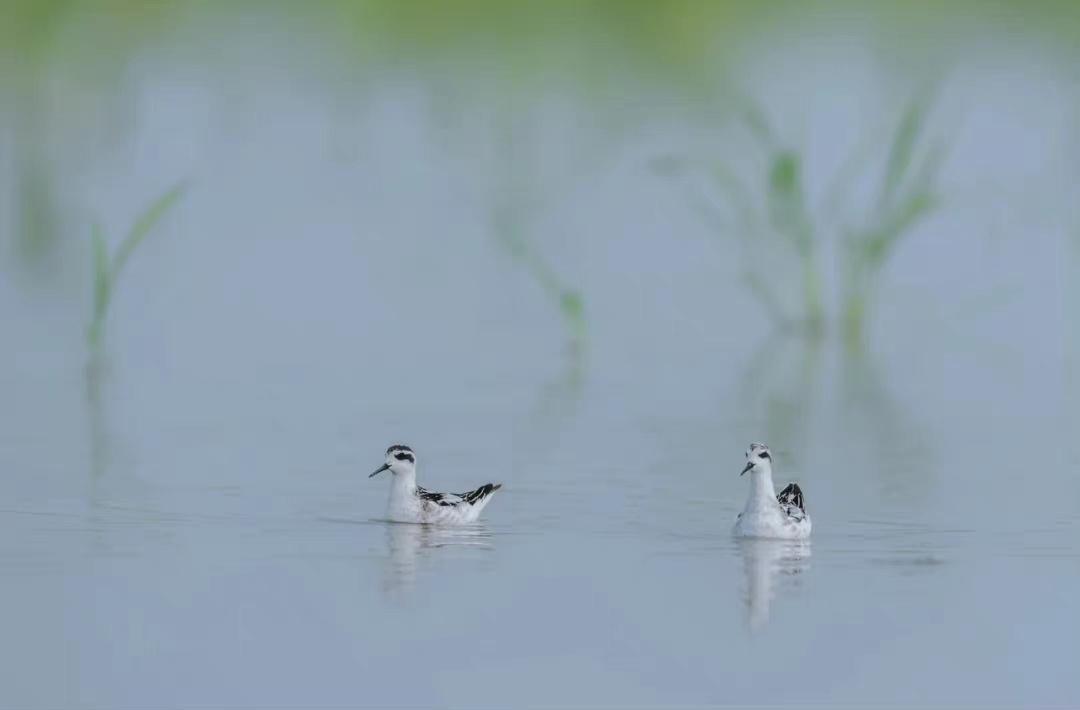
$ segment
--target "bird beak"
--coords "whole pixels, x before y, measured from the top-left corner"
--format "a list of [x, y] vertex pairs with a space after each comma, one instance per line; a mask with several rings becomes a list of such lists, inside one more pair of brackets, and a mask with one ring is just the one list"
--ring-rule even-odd
[[753, 468], [755, 464], [752, 462], [748, 461], [746, 465], [741, 472], [740, 475], [741, 476], [752, 469]]
[[390, 464], [384, 463], [382, 466], [369, 475], [369, 479], [384, 471], [390, 468]]

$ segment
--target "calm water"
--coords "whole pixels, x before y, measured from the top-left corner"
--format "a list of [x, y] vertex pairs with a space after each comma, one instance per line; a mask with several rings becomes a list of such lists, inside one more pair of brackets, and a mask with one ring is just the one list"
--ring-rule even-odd
[[[22, 253], [10, 224], [0, 274], [0, 630], [0, 707], [644, 706], [817, 703], [1075, 705], [1080, 545], [1075, 338], [1076, 256], [1064, 241], [1073, 206], [1059, 157], [1071, 99], [1007, 63], [960, 69], [944, 103], [956, 134], [945, 182], [954, 199], [890, 260], [865, 348], [775, 335], [740, 280], [744, 264], [644, 165], [685, 137], [668, 115], [638, 115], [623, 138], [582, 159], [578, 149], [607, 139], [566, 96], [541, 97], [520, 143], [542, 207], [529, 227], [548, 261], [585, 295], [589, 328], [585, 350], [574, 354], [548, 296], [489, 234], [493, 185], [484, 107], [459, 124], [432, 107], [439, 93], [396, 77], [367, 87], [355, 104], [302, 96], [295, 83], [191, 68], [165, 54], [123, 96], [139, 120], [98, 151], [61, 159], [52, 180], [65, 236], [40, 262]], [[115, 234], [178, 176], [192, 181], [183, 201], [133, 259], [118, 292], [101, 356], [88, 357], [83, 337], [90, 289], [87, 220], [96, 215]], [[417, 448], [423, 485], [453, 491], [493, 480], [505, 483], [477, 528], [445, 530], [380, 522], [389, 482], [366, 477], [397, 440]], [[747, 442], [762, 439], [777, 452], [777, 478], [801, 481], [815, 525], [811, 543], [736, 542], [729, 529], [747, 491], [738, 474]], [[823, 99], [801, 124], [809, 152], [829, 164], [863, 116]], [[836, 97], [872, 84], [839, 57], [804, 70], [832, 75]], [[806, 77], [778, 72], [762, 94], [783, 97]], [[986, 152], [1010, 169], [986, 178]]]

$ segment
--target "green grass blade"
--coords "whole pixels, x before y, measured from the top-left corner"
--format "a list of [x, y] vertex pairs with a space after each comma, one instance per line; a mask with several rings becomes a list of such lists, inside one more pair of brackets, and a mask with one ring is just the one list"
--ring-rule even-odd
[[532, 247], [526, 237], [518, 217], [520, 210], [509, 204], [497, 205], [493, 215], [492, 228], [496, 239], [507, 251], [512, 259], [527, 270], [545, 293], [556, 302], [571, 340], [579, 347], [584, 341], [586, 333], [584, 299], [580, 292], [566, 287], [554, 270]]
[[509, 207], [501, 206], [494, 209], [493, 220], [493, 230], [498, 241], [508, 252], [514, 261], [525, 261], [528, 257], [528, 245], [521, 233]]
[[103, 231], [100, 225], [96, 223], [92, 226], [91, 233], [94, 262], [94, 314], [103, 313], [107, 307], [111, 288], [107, 246]]
[[585, 340], [586, 332], [584, 299], [579, 291], [564, 288], [560, 295], [560, 310], [573, 339], [580, 344]]
[[501, 209], [496, 209], [494, 217], [494, 230], [497, 240], [507, 251], [513, 260], [526, 268], [545, 291], [556, 298], [562, 289], [555, 275], [531, 248], [517, 219], [513, 217], [511, 208], [505, 206]]
[[743, 274], [743, 281], [747, 288], [757, 299], [767, 313], [774, 325], [785, 328], [790, 325], [790, 318], [785, 314], [784, 310], [775, 296], [766, 280], [758, 272], [751, 270], [746, 270]]
[[919, 136], [921, 132], [925, 112], [921, 101], [913, 100], [901, 119], [894, 136], [887, 161], [878, 206], [879, 211], [888, 211], [892, 206], [895, 198], [901, 189], [909, 172], [914, 157]]
[[111, 292], [111, 278], [106, 241], [100, 224], [94, 223], [91, 229], [91, 237], [94, 262], [94, 282], [93, 311], [91, 317], [91, 323], [87, 332], [87, 338], [91, 347], [96, 347], [99, 342]]
[[922, 163], [914, 173], [912, 188], [928, 192], [935, 191], [942, 164], [947, 156], [947, 145], [939, 138], [933, 142], [925, 152]]
[[895, 210], [881, 226], [870, 235], [866, 247], [866, 258], [872, 266], [877, 267], [881, 265], [892, 247], [906, 233], [923, 217], [928, 214], [938, 206], [939, 200], [929, 192], [921, 191], [915, 193], [899, 208]]
[[727, 234], [735, 231], [734, 224], [721, 209], [716, 206], [705, 196], [695, 193], [688, 193], [685, 197], [687, 203], [702, 219], [711, 229], [714, 234]]
[[741, 107], [742, 119], [757, 142], [764, 150], [771, 152], [776, 143], [765, 112], [755, 101], [748, 96], [742, 96], [737, 100]]
[[113, 259], [112, 274], [113, 282], [117, 279], [131, 255], [169, 210], [182, 196], [186, 189], [186, 183], [181, 183], [166, 192], [140, 214], [128, 235], [120, 245]]
[[810, 251], [812, 236], [812, 228], [807, 208], [801, 176], [801, 164], [798, 154], [793, 151], [783, 151], [773, 156], [768, 175], [768, 197], [770, 218], [774, 229], [791, 241], [801, 255], [805, 256]]

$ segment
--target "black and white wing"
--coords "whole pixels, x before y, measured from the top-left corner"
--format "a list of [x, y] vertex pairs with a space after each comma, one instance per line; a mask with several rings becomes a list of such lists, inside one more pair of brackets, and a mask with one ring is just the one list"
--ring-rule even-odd
[[421, 500], [432, 505], [455, 507], [465, 504], [474, 505], [481, 501], [500, 488], [502, 484], [494, 484], [488, 483], [476, 489], [461, 494], [432, 492], [418, 486], [417, 493]]
[[462, 504], [464, 500], [461, 496], [450, 493], [441, 493], [429, 491], [419, 486], [417, 488], [417, 494], [421, 501], [428, 504], [436, 506], [454, 507]]
[[806, 516], [803, 498], [803, 493], [797, 483], [791, 482], [777, 495], [777, 499], [784, 513], [789, 517], [798, 520], [803, 520]]
[[458, 495], [466, 502], [473, 505], [482, 501], [496, 491], [501, 488], [501, 484], [497, 484], [487, 483], [473, 490]]

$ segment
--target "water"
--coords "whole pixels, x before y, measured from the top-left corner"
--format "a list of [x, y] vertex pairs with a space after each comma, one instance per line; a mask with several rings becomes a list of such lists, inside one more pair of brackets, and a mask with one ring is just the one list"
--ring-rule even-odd
[[[21, 249], [16, 227], [5, 227], [0, 304], [6, 346], [0, 356], [0, 707], [679, 706], [755, 703], [1077, 705], [1073, 676], [1080, 568], [1075, 389], [1075, 255], [1066, 245], [1074, 177], [1058, 156], [1069, 140], [1061, 77], [1027, 82], [1020, 63], [972, 60], [941, 100], [958, 129], [945, 181], [950, 200], [888, 263], [864, 346], [777, 334], [742, 283], [737, 249], [705, 228], [677, 191], [647, 170], [648, 161], [686, 138], [678, 122], [693, 106], [634, 110], [612, 139], [604, 109], [551, 89], [511, 122], [519, 189], [529, 190], [523, 229], [554, 270], [585, 295], [588, 342], [575, 350], [545, 287], [490, 234], [499, 183], [489, 126], [506, 119], [474, 96], [440, 110], [440, 92], [390, 73], [353, 97], [338, 84], [300, 88], [292, 78], [199, 64], [176, 48], [148, 55], [117, 102], [139, 117], [104, 144], [51, 162], [61, 238], [36, 256]], [[382, 522], [388, 481], [366, 478], [398, 440], [417, 449], [420, 483], [434, 490], [461, 490], [492, 480], [504, 483], [477, 527], [443, 530]], [[88, 219], [100, 218], [115, 243], [139, 210], [179, 178], [191, 180], [186, 197], [133, 258], [116, 295], [101, 353], [88, 355], [83, 337], [90, 306]], [[774, 449], [778, 484], [799, 479], [815, 524], [808, 544], [732, 540], [730, 526], [746, 495], [741, 452], [759, 438]], [[824, 71], [836, 96], [867, 90], [867, 70], [827, 56], [788, 77], [753, 79], [767, 102]], [[834, 163], [865, 116], [827, 101], [810, 113], [807, 152]], [[77, 141], [63, 127], [50, 127], [49, 145]], [[986, 154], [1007, 169], [987, 186]], [[781, 281], [792, 274], [770, 261], [763, 270]], [[828, 181], [808, 167], [815, 194]]]
[[[303, 389], [284, 374], [228, 387], [199, 370], [164, 380], [154, 369], [110, 372], [100, 394], [102, 408], [68, 416], [91, 429], [82, 443], [58, 413], [80, 407], [79, 375], [49, 383], [33, 377], [39, 410], [6, 427], [2, 606], [7, 706], [227, 706], [667, 704], [846, 702], [1054, 704], [1075, 698], [1070, 671], [1080, 548], [1071, 496], [1047, 494], [1074, 486], [1067, 469], [1032, 467], [1030, 457], [1057, 456], [1020, 411], [975, 415], [924, 449], [876, 448], [849, 430], [814, 441], [799, 471], [816, 524], [808, 544], [733, 541], [729, 525], [743, 498], [740, 400], [715, 396], [710, 403], [618, 395], [626, 384], [592, 376], [561, 413], [536, 416], [535, 403], [508, 388], [500, 394], [483, 367], [444, 402], [429, 400], [404, 367], [389, 377], [328, 365], [299, 375]], [[388, 483], [366, 477], [403, 418], [412, 420], [424, 484], [452, 490], [496, 478], [506, 484], [478, 527], [452, 531], [380, 522]], [[908, 411], [932, 431], [939, 400]], [[778, 461], [781, 479], [804, 458], [794, 452]], [[1007, 432], [1027, 431], [1015, 456]], [[110, 462], [95, 474], [94, 457]]]

